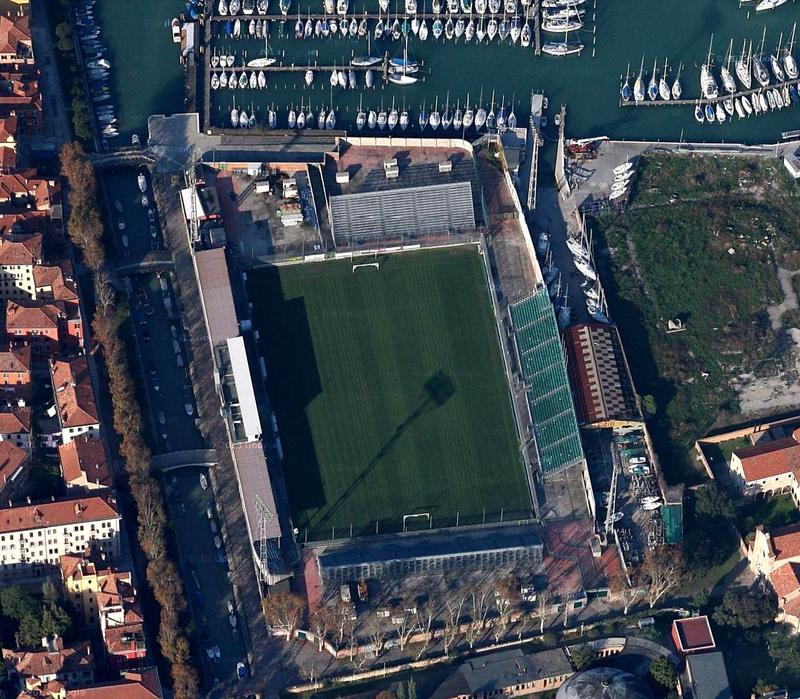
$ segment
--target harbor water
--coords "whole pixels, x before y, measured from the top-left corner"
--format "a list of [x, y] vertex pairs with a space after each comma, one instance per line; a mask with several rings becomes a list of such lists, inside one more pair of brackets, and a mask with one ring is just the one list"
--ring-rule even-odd
[[[534, 55], [533, 49], [495, 41], [491, 45], [437, 40], [420, 41], [409, 32], [408, 56], [423, 62], [424, 81], [405, 87], [384, 84], [377, 69], [373, 89], [364, 88], [364, 73], [358, 73], [358, 90], [330, 88], [329, 73], [317, 72], [312, 86], [305, 86], [303, 71], [267, 74], [268, 84], [264, 90], [213, 90], [210, 110], [212, 126], [229, 127], [228, 115], [233, 104], [251, 113], [251, 105], [262, 125], [270, 105], [278, 110], [278, 127], [286, 128], [287, 109], [310, 105], [315, 113], [322, 107], [336, 110], [337, 128], [352, 128], [360, 103], [365, 110], [406, 106], [410, 113], [411, 131], [417, 130], [417, 114], [423, 103], [429, 111], [436, 101], [441, 112], [447, 100], [452, 110], [468, 98], [473, 106], [479, 98], [487, 109], [494, 94], [495, 110], [513, 104], [520, 126], [525, 124], [530, 91], [542, 91], [549, 97], [551, 115], [560, 104], [567, 104], [568, 135], [575, 137], [602, 135], [621, 139], [718, 141], [756, 143], [779, 141], [781, 132], [800, 128], [800, 105], [746, 119], [731, 118], [724, 124], [697, 124], [691, 106], [619, 107], [620, 80], [630, 65], [632, 83], [643, 59], [646, 84], [655, 60], [660, 77], [667, 59], [671, 84], [681, 63], [684, 98], [699, 98], [699, 75], [712, 37], [717, 77], [732, 38], [735, 58], [746, 38], [757, 52], [766, 28], [765, 57], [775, 51], [781, 34], [786, 45], [794, 22], [800, 20], [800, 2], [793, 0], [774, 12], [757, 13], [733, 0], [600, 0], [588, 2], [584, 28], [568, 37], [586, 45], [581, 55], [562, 58]], [[140, 3], [106, 0], [100, 12], [104, 35], [114, 66], [112, 73], [123, 131], [143, 131], [148, 113], [173, 113], [183, 109], [183, 86], [177, 46], [170, 41], [169, 19], [183, 7], [172, 0], [146, 0]], [[294, 39], [294, 26], [299, 13], [304, 22], [309, 12], [320, 13], [322, 0], [312, 5], [294, 2], [286, 23], [272, 22], [269, 53], [279, 56], [282, 64], [313, 68], [315, 64], [346, 66], [354, 55], [367, 54], [366, 39], [322, 38]], [[211, 51], [234, 53], [240, 66], [245, 52], [250, 59], [263, 55], [264, 40], [227, 37], [224, 24], [216, 21]], [[403, 56], [403, 40], [372, 43], [372, 55]], [[351, 3], [351, 14], [378, 13], [377, 0]], [[543, 33], [543, 40], [560, 40], [564, 36]], [[431, 12], [430, 2], [419, 2], [420, 11]], [[270, 13], [278, 13], [277, 0], [271, 0]], [[393, 0], [389, 10], [400, 9]]]

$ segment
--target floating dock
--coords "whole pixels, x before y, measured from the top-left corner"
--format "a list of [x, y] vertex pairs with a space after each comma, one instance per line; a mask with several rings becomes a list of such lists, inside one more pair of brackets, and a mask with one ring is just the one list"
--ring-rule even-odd
[[674, 106], [693, 106], [698, 103], [705, 104], [714, 104], [739, 97], [746, 97], [766, 90], [775, 89], [782, 90], [784, 86], [796, 85], [800, 85], [800, 78], [790, 80], [786, 80], [782, 82], [771, 84], [765, 87], [760, 86], [752, 89], [739, 91], [734, 93], [725, 93], [714, 99], [708, 99], [701, 97], [692, 99], [666, 100], [659, 99], [651, 100], [647, 98], [641, 102], [637, 102], [633, 100], [627, 101], [620, 100], [620, 107], [643, 107]]

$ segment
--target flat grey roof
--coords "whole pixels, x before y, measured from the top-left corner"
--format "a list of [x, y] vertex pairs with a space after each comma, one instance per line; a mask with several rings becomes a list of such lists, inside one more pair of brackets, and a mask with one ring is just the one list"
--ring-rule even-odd
[[201, 298], [203, 304], [211, 342], [214, 347], [228, 340], [239, 335], [239, 330], [231, 288], [224, 248], [217, 248], [197, 252], [195, 257], [199, 281], [199, 286]]
[[436, 233], [471, 230], [476, 227], [471, 182], [464, 181], [449, 183], [330, 196], [332, 229], [335, 238], [390, 236]]
[[233, 455], [246, 516], [252, 541], [258, 543], [260, 534], [260, 515], [257, 504], [257, 495], [273, 515], [271, 520], [267, 516], [266, 539], [279, 538], [281, 533], [274, 496], [265, 456], [260, 442], [250, 442], [233, 444]]
[[430, 531], [389, 537], [384, 539], [363, 540], [327, 549], [318, 556], [320, 569], [358, 565], [462, 554], [484, 551], [529, 548], [543, 545], [532, 524], [517, 524], [473, 529]]
[[730, 687], [723, 656], [721, 652], [714, 652], [689, 655], [686, 659], [694, 699], [732, 699], [733, 695]]

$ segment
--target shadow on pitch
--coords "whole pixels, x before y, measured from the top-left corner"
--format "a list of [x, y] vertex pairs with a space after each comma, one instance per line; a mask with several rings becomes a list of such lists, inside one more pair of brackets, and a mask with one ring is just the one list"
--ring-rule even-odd
[[269, 394], [276, 417], [283, 450], [283, 470], [293, 513], [322, 507], [325, 503], [320, 471], [312, 434], [306, 413], [307, 406], [322, 392], [322, 388], [304, 298], [285, 299], [278, 269], [270, 266], [252, 278], [258, 279], [258, 286], [251, 284], [250, 297], [256, 304], [256, 315], [260, 318], [259, 329], [267, 365]]
[[456, 389], [451, 377], [441, 368], [424, 383], [423, 390], [417, 405], [402, 422], [398, 424], [393, 434], [335, 502], [325, 511], [324, 515], [316, 522], [313, 517], [308, 526], [315, 529], [326, 526], [356, 490], [391, 451], [400, 439], [415, 422], [426, 414], [432, 412], [445, 405], [454, 394]]

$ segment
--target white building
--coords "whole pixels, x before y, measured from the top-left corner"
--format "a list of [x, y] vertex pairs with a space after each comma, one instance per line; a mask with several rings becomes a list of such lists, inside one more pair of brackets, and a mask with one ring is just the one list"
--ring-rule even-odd
[[800, 179], [800, 157], [795, 154], [789, 154], [784, 157], [784, 164], [787, 170], [791, 176], [795, 179]]
[[101, 552], [111, 559], [118, 557], [120, 544], [120, 516], [113, 501], [109, 497], [93, 496], [32, 505], [17, 506], [0, 510], [0, 583], [6, 584], [24, 579], [34, 578], [58, 573], [61, 555], [83, 551], [91, 543]]

